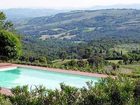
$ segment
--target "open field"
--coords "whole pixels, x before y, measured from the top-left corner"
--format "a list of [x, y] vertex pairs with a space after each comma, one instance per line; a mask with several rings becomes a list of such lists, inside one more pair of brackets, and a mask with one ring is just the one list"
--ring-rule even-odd
[[140, 75], [140, 64], [136, 64], [132, 65], [123, 65], [122, 68], [129, 69], [133, 72], [131, 73], [138, 74]]
[[121, 60], [107, 60], [108, 62], [117, 64], [119, 61], [123, 61]]
[[128, 53], [130, 51], [139, 49], [138, 50], [140, 49], [140, 44], [132, 43], [128, 44], [125, 44], [117, 45], [113, 48], [109, 49], [113, 51], [122, 52], [124, 54]]
[[55, 60], [53, 61], [53, 65], [57, 67], [62, 65], [68, 62], [69, 61], [71, 61], [71, 59], [67, 59], [63, 61], [64, 60], [58, 59], [60, 60]]

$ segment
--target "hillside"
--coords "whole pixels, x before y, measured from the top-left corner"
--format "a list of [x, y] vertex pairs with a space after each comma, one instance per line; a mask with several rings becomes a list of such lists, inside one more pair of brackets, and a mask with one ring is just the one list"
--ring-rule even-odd
[[43, 17], [39, 17], [31, 19], [25, 24], [23, 24], [16, 26], [16, 29], [21, 33], [26, 35], [30, 35], [35, 36], [44, 40], [45, 39], [49, 38], [66, 39], [80, 41], [87, 41], [99, 38], [106, 37], [114, 38], [118, 39], [123, 38], [132, 39], [136, 39], [140, 38], [140, 14], [140, 10], [128, 9], [110, 9], [106, 10], [97, 10], [77, 11], [73, 11], [65, 13], [61, 13], [54, 15], [56, 16]]
[[38, 17], [47, 16], [54, 15], [58, 13], [65, 12], [64, 10], [60, 10], [50, 9], [36, 9], [22, 8], [14, 8], [12, 9], [4, 9], [0, 11], [3, 11], [5, 13], [9, 21], [10, 20], [11, 20], [15, 22], [19, 20], [21, 21], [23, 19], [28, 19]]

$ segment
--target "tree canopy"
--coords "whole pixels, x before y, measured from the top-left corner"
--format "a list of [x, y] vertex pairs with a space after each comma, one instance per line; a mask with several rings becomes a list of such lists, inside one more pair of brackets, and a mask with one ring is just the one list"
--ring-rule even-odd
[[12, 33], [5, 30], [0, 30], [0, 56], [2, 60], [6, 60], [16, 58], [21, 55], [21, 45], [19, 39]]
[[7, 22], [6, 19], [6, 17], [4, 13], [2, 12], [0, 12], [0, 58], [1, 60], [5, 60], [14, 59], [21, 55], [21, 45], [20, 41], [15, 33], [11, 32], [13, 28], [12, 26], [14, 25], [10, 22]]

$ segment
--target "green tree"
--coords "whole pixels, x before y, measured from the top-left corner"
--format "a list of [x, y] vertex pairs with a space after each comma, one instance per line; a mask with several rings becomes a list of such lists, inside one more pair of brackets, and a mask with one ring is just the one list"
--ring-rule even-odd
[[6, 17], [4, 13], [2, 12], [0, 12], [0, 30], [4, 29], [5, 30], [13, 31], [14, 29], [13, 30], [13, 25], [10, 21], [6, 21]]
[[78, 62], [77, 60], [77, 65], [80, 67], [85, 67], [87, 64], [87, 62], [83, 60], [79, 60]]
[[124, 64], [127, 64], [129, 60], [129, 56], [127, 55], [123, 55], [123, 58], [122, 56]]
[[45, 57], [39, 57], [39, 62], [42, 63], [47, 63], [47, 58]]
[[67, 57], [67, 53], [66, 52], [62, 52], [60, 55], [60, 57], [62, 60], [63, 62]]
[[102, 55], [96, 54], [95, 54], [87, 60], [89, 63], [89, 65], [94, 66], [97, 68], [101, 67], [103, 63], [104, 60]]
[[21, 45], [20, 41], [16, 36], [16, 35], [12, 33], [5, 30], [1, 30], [0, 33], [0, 58], [1, 60], [5, 60], [14, 59], [20, 56], [21, 54]]
[[117, 70], [119, 67], [119, 65], [114, 63], [112, 65], [112, 69], [115, 70]]
[[87, 48], [86, 50], [85, 48], [85, 53], [84, 58], [89, 58], [90, 57], [92, 53], [92, 49], [91, 48]]
[[5, 14], [2, 12], [0, 12], [0, 29], [3, 29], [4, 23], [4, 22], [6, 18]]

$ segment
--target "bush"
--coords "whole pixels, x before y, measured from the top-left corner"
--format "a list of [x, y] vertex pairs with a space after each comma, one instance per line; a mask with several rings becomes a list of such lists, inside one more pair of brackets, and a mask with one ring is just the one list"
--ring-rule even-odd
[[46, 57], [40, 57], [39, 60], [40, 63], [47, 63], [47, 61]]
[[9, 99], [2, 95], [0, 95], [0, 105], [12, 105], [12, 104]]
[[118, 64], [122, 65], [123, 63], [123, 61], [119, 61]]
[[4, 100], [10, 100], [13, 105], [138, 105], [140, 104], [139, 100], [140, 96], [139, 91], [139, 81], [136, 82], [136, 81], [132, 79], [127, 77], [123, 77], [119, 76], [114, 79], [110, 78], [102, 79], [97, 83], [94, 86], [92, 82], [87, 82], [87, 86], [79, 89], [74, 87], [64, 85], [62, 82], [60, 85], [60, 89], [58, 90], [59, 89], [52, 90], [46, 89], [42, 86], [29, 90], [30, 89], [26, 86], [22, 87], [17, 87], [11, 90], [13, 91], [14, 96], [11, 96], [7, 98], [1, 99]]
[[136, 105], [138, 105], [139, 102], [140, 104], [140, 80], [136, 81], [136, 84], [134, 90], [134, 94]]

